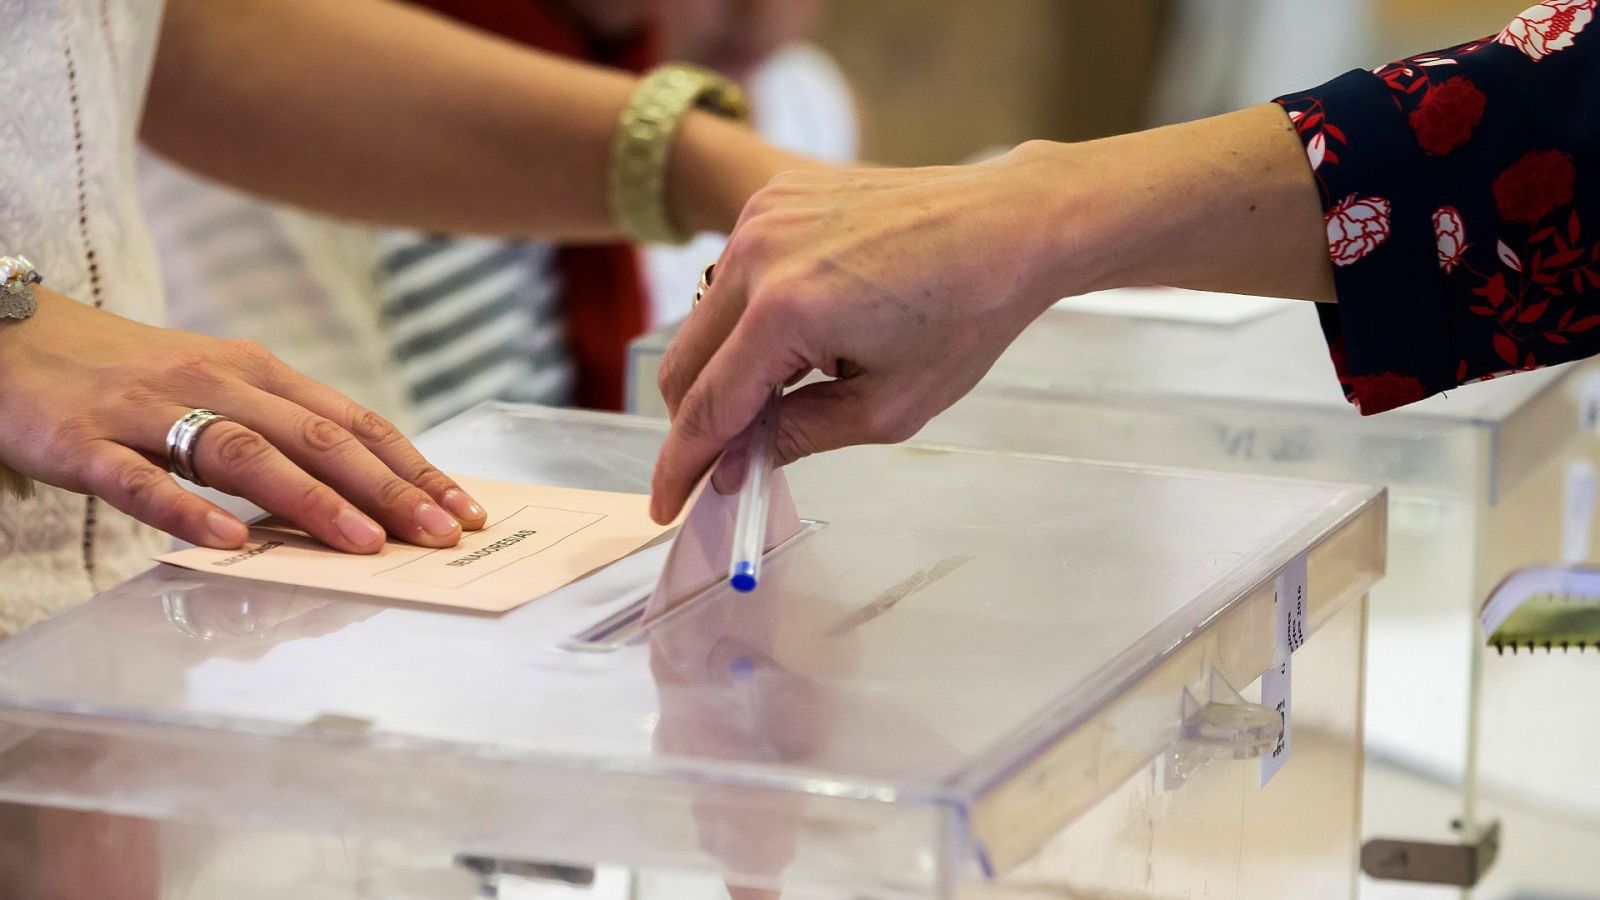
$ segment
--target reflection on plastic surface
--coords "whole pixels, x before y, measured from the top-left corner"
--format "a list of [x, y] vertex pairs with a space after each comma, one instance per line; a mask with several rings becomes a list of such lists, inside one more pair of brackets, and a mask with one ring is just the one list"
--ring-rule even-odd
[[321, 636], [370, 617], [382, 608], [381, 604], [314, 596], [292, 586], [264, 587], [243, 591], [224, 579], [177, 576], [160, 590], [161, 607], [170, 623], [180, 632], [197, 640], [217, 642], [221, 653], [240, 659], [263, 653], [279, 640]]
[[163, 894], [158, 824], [143, 820], [68, 809], [25, 807], [0, 803], [0, 896], [12, 900], [160, 900]]
[[[825, 646], [831, 659], [807, 658], [808, 669], [837, 675], [852, 662], [850, 648], [842, 643], [816, 644], [817, 621], [779, 621], [778, 610], [769, 605], [753, 610], [743, 608], [731, 597], [718, 604], [693, 610], [651, 633], [650, 666], [660, 698], [660, 717], [654, 732], [654, 749], [668, 756], [758, 760], [764, 763], [800, 765], [818, 758], [834, 733], [839, 698], [826, 682], [786, 666], [779, 658], [794, 651], [793, 643], [804, 642], [812, 652]], [[694, 824], [700, 848], [743, 881], [729, 889], [775, 890], [795, 854], [804, 796], [795, 793], [758, 808], [741, 802], [738, 794], [711, 782], [691, 786]]]

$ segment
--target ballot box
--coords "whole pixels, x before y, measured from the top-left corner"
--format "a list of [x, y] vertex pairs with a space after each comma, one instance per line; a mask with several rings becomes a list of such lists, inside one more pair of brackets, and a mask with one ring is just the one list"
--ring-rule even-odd
[[[1369, 627], [1366, 735], [1369, 764], [1407, 773], [1419, 787], [1401, 799], [1368, 797], [1366, 835], [1447, 843], [1484, 838], [1493, 810], [1478, 809], [1474, 784], [1496, 797], [1579, 821], [1600, 821], [1600, 783], [1591, 760], [1600, 732], [1590, 699], [1600, 693], [1600, 668], [1593, 657], [1484, 659], [1474, 613], [1500, 578], [1516, 565], [1591, 558], [1595, 490], [1593, 430], [1600, 404], [1595, 368], [1571, 365], [1489, 380], [1375, 417], [1361, 417], [1342, 396], [1310, 303], [1160, 289], [1138, 289], [1066, 300], [1029, 326], [970, 395], [924, 427], [915, 442], [1384, 484], [1390, 487], [1389, 574], [1373, 594]], [[654, 381], [673, 329], [636, 340], [630, 359], [634, 410], [665, 416]], [[1567, 862], [1586, 862], [1590, 888], [1600, 876], [1600, 859], [1574, 841]], [[1506, 834], [1506, 853], [1528, 850], [1540, 838]]]
[[[0, 831], [47, 878], [112, 879], [135, 897], [458, 897], [810, 898], [1279, 897], [1350, 898], [1355, 884], [1362, 756], [1360, 663], [1367, 593], [1384, 566], [1385, 495], [1377, 488], [956, 450], [874, 447], [840, 451], [793, 466], [789, 479], [806, 530], [768, 554], [758, 590], [741, 595], [719, 583], [646, 624], [638, 615], [667, 545], [649, 548], [504, 615], [466, 614], [160, 567], [0, 645], [0, 803], [0, 815], [31, 825]], [[429, 432], [420, 444], [442, 467], [469, 475], [610, 490], [645, 490], [664, 425], [644, 418], [487, 404]]]

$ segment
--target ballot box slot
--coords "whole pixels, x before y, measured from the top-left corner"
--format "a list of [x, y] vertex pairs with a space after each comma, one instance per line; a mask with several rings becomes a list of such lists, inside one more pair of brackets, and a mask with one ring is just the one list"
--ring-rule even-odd
[[[680, 601], [676, 606], [646, 623], [645, 618], [646, 606], [654, 585], [646, 585], [633, 592], [624, 606], [558, 644], [561, 649], [576, 652], [609, 652], [640, 643], [645, 639], [649, 629], [657, 623], [669, 620], [704, 598], [730, 589], [725, 579], [720, 579]], [[763, 561], [770, 561], [828, 525], [825, 521], [803, 519], [801, 530], [763, 555]]]

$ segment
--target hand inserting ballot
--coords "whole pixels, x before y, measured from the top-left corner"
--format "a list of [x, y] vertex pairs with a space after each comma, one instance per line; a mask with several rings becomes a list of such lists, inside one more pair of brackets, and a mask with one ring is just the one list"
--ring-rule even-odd
[[780, 175], [752, 198], [735, 227], [705, 299], [688, 318], [661, 363], [660, 386], [674, 420], [655, 470], [652, 514], [661, 522], [674, 517], [701, 471], [754, 419], [772, 388], [816, 370], [834, 380], [802, 386], [782, 398], [774, 447], [778, 464], [846, 445], [903, 441], [972, 388], [1021, 330], [1059, 298], [1110, 287], [1162, 284], [1321, 300], [1333, 299], [1333, 283], [1318, 195], [1294, 127], [1282, 109], [1270, 104], [1198, 122], [1078, 144], [1031, 142], [987, 163], [960, 167], [793, 172]]
[[672, 520], [705, 467], [754, 419], [774, 388], [815, 369], [835, 380], [801, 386], [783, 397], [773, 449], [776, 464], [847, 445], [902, 441], [971, 388], [1021, 329], [1058, 296], [1030, 278], [1022, 254], [971, 253], [968, 263], [952, 263], [952, 255], [1026, 227], [1025, 201], [1036, 193], [1028, 176], [1030, 153], [1018, 152], [986, 165], [905, 170], [808, 171], [781, 174], [751, 200], [733, 232], [712, 284], [663, 359], [659, 382], [674, 422], [656, 466], [652, 515], [660, 522]]

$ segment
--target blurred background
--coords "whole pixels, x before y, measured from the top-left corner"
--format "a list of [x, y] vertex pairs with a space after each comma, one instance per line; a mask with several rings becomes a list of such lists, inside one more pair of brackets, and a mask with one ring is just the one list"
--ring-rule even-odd
[[814, 40], [836, 58], [858, 96], [865, 158], [895, 165], [941, 164], [1033, 138], [1078, 141], [1232, 110], [1319, 82], [1351, 68], [1368, 66], [1493, 33], [1528, 4], [1522, 0], [1124, 0], [1114, 3], [1064, 0], [838, 0], [825, 6]]
[[[1522, 0], [1118, 0], [627, 0], [406, 0], [468, 25], [550, 52], [640, 71], [659, 61], [689, 61], [742, 81], [753, 101], [755, 128], [775, 144], [829, 161], [909, 165], [950, 164], [983, 159], [1031, 138], [1077, 141], [1239, 109], [1341, 73], [1492, 33], [1522, 7]], [[686, 315], [700, 269], [720, 253], [721, 238], [706, 234], [685, 247], [561, 247], [525, 241], [375, 231], [307, 216], [214, 187], [148, 155], [141, 162], [142, 191], [161, 255], [171, 325], [212, 334], [258, 340], [292, 365], [415, 431], [488, 399], [621, 409], [628, 340]]]

